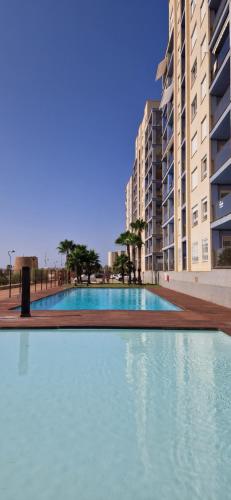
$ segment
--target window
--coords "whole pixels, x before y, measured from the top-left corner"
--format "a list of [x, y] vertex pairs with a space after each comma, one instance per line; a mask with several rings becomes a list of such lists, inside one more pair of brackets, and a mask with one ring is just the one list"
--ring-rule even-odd
[[206, 238], [204, 239], [202, 239], [202, 261], [208, 261], [208, 239]]
[[227, 188], [221, 188], [219, 191], [219, 199], [220, 201], [224, 199], [224, 198], [230, 194], [230, 190], [229, 188], [225, 189]]
[[191, 0], [191, 17], [193, 15], [196, 5], [196, 0]]
[[201, 44], [201, 62], [202, 62], [207, 52], [207, 43], [206, 36], [205, 36]]
[[192, 227], [196, 227], [194, 226], [198, 225], [198, 205], [197, 205], [193, 207], [192, 210]]
[[191, 176], [191, 187], [192, 191], [197, 187], [198, 183], [198, 170], [199, 169], [195, 168], [192, 173]]
[[200, 19], [201, 23], [202, 23], [206, 13], [206, 4], [205, 0], [203, 0], [200, 8]]
[[194, 156], [195, 152], [196, 154], [197, 148], [197, 132], [193, 137], [191, 141], [191, 156]]
[[222, 239], [222, 248], [231, 248], [231, 235], [229, 236], [223, 236]]
[[196, 79], [197, 75], [197, 59], [196, 59], [192, 67], [191, 72], [191, 87], [192, 87]]
[[195, 24], [191, 37], [191, 51], [192, 51], [196, 43], [197, 39], [197, 27]]
[[203, 101], [206, 95], [207, 91], [207, 80], [206, 75], [205, 75], [201, 83], [201, 102]]
[[197, 113], [197, 95], [196, 95], [193, 100], [192, 104], [191, 105], [191, 116], [192, 122], [195, 117]]
[[192, 245], [192, 262], [194, 263], [198, 261], [198, 242], [193, 242]]
[[201, 204], [201, 215], [202, 221], [203, 223], [206, 219], [207, 221], [208, 213], [208, 207], [207, 196], [206, 198], [202, 199]]
[[201, 124], [201, 142], [203, 142], [207, 135], [207, 117], [205, 117]]
[[201, 164], [201, 181], [203, 181], [207, 176], [207, 156], [206, 156], [202, 159]]

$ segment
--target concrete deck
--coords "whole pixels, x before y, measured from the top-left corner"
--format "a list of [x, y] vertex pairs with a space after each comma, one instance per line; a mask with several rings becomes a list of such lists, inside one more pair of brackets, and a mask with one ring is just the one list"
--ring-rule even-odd
[[[183, 311], [97, 311], [90, 310], [84, 311], [31, 311], [31, 318], [20, 318], [20, 313], [17, 311], [12, 311], [11, 308], [18, 306], [20, 302], [20, 298], [19, 294], [15, 294], [9, 299], [6, 293], [0, 293], [0, 329], [7, 328], [107, 328], [145, 328], [150, 329], [154, 328], [173, 329], [214, 329], [221, 330], [231, 336], [231, 309], [216, 305], [184, 294], [160, 287], [147, 287], [150, 291], [182, 308]], [[39, 291], [31, 294], [31, 300], [36, 300], [58, 292], [64, 289], [56, 287], [45, 291]]]

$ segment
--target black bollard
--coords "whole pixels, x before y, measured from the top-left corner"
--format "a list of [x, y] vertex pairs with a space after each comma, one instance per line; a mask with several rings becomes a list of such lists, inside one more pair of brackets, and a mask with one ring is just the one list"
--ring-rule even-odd
[[21, 317], [29, 317], [31, 316], [30, 311], [30, 268], [28, 267], [22, 267], [22, 285], [21, 306]]

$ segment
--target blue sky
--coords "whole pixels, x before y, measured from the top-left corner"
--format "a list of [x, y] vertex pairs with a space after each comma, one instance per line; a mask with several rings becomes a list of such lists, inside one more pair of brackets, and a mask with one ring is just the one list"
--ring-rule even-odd
[[167, 0], [38, 0], [2, 0], [0, 8], [0, 164], [1, 174], [0, 205], [1, 223], [0, 266], [7, 264], [7, 251], [14, 247], [17, 255], [38, 255], [42, 267], [46, 252], [51, 265], [60, 260], [56, 251], [58, 241], [67, 238], [97, 249], [104, 263], [108, 251], [114, 247], [114, 240], [124, 228], [124, 202], [125, 184], [130, 174], [134, 156], [134, 140], [146, 98], [160, 97], [160, 85], [156, 83], [154, 75], [157, 64], [164, 54], [167, 38]]

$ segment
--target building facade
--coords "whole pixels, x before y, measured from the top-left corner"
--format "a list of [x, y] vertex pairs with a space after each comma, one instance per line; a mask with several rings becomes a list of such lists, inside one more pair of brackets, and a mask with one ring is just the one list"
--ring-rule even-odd
[[180, 2], [176, 0], [169, 0], [169, 39], [165, 56], [158, 68], [157, 78], [163, 77], [163, 94], [161, 103], [163, 143], [162, 154], [163, 235], [164, 271], [210, 271], [217, 268], [231, 265], [231, 154], [230, 131], [230, 0], [184, 0]]
[[108, 254], [108, 267], [112, 270], [115, 263], [117, 257], [127, 253], [124, 251], [109, 251]]
[[126, 229], [130, 230], [130, 224], [138, 219], [144, 219], [147, 223], [147, 228], [143, 233], [142, 263], [141, 267], [142, 275], [144, 281], [152, 281], [152, 273], [162, 267], [162, 241], [161, 220], [162, 216], [161, 203], [161, 156], [162, 154], [161, 113], [159, 109], [159, 101], [152, 100], [148, 100], [145, 106], [143, 118], [138, 130], [138, 132], [135, 142], [135, 158], [133, 166], [132, 173], [126, 188]]
[[15, 259], [14, 267], [14, 271], [20, 271], [24, 266], [29, 267], [32, 269], [38, 269], [38, 258], [35, 256], [16, 256]]

